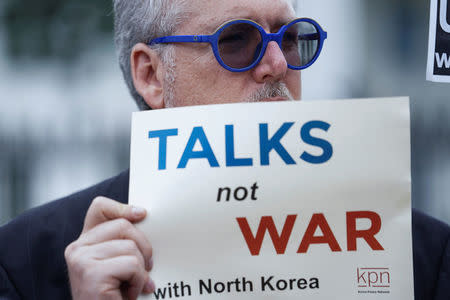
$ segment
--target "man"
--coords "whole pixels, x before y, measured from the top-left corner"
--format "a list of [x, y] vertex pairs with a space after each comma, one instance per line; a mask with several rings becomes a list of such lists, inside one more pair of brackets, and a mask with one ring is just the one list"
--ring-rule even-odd
[[[300, 71], [289, 67], [291, 60], [276, 41], [269, 41], [265, 49], [255, 48], [263, 54], [252, 58], [256, 64], [246, 71], [233, 72], [221, 65], [209, 43], [166, 43], [155, 38], [179, 35], [211, 34], [225, 22], [236, 19], [247, 19], [255, 21], [268, 33], [275, 33], [285, 24], [295, 19], [295, 12], [288, 0], [232, 0], [222, 1], [200, 0], [115, 0], [114, 4], [115, 12], [115, 32], [120, 64], [131, 93], [141, 109], [214, 103], [249, 101], [274, 101], [300, 98]], [[151, 244], [134, 225], [146, 217], [146, 211], [140, 208], [128, 206], [128, 171], [84, 191], [27, 212], [0, 230], [0, 299], [76, 299], [135, 299], [140, 293], [151, 293], [155, 287], [148, 274], [153, 265]], [[447, 299], [450, 294], [450, 227], [414, 211], [413, 216], [415, 279], [415, 299]], [[230, 40], [240, 40], [233, 35]], [[224, 44], [231, 38], [225, 37]]]

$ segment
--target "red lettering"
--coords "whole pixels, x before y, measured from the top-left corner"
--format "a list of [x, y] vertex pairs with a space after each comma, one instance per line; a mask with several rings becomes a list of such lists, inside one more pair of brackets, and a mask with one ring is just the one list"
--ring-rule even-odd
[[[313, 214], [310, 221], [297, 252], [298, 253], [306, 253], [308, 249], [310, 244], [328, 244], [330, 248], [333, 252], [337, 251], [341, 251], [341, 249], [326, 219], [322, 213]], [[314, 236], [315, 231], [319, 227], [324, 235], [321, 236]]]
[[[371, 211], [356, 211], [352, 212], [346, 212], [347, 224], [347, 247], [348, 251], [357, 251], [357, 245], [356, 238], [363, 238], [373, 250], [384, 250], [384, 249], [374, 236], [380, 231], [381, 227], [381, 220], [380, 216], [376, 213]], [[365, 230], [356, 230], [356, 219], [365, 218], [371, 220], [371, 225], [369, 229]]]
[[242, 217], [236, 219], [250, 251], [251, 255], [259, 255], [262, 244], [264, 237], [266, 231], [268, 231], [273, 243], [275, 249], [277, 254], [284, 254], [287, 246], [288, 241], [292, 231], [297, 215], [288, 215], [282, 230], [281, 235], [279, 235], [274, 223], [272, 216], [263, 216], [260, 221], [257, 231], [256, 236], [254, 236], [250, 228], [246, 218]]

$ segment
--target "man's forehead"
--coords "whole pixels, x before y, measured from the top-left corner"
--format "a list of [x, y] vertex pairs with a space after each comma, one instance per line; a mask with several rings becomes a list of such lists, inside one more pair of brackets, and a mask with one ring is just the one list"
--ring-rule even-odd
[[189, 27], [195, 27], [203, 33], [211, 33], [220, 25], [232, 19], [250, 19], [259, 23], [263, 26], [272, 29], [279, 27], [295, 18], [295, 13], [290, 0], [211, 0], [192, 0], [191, 23]]

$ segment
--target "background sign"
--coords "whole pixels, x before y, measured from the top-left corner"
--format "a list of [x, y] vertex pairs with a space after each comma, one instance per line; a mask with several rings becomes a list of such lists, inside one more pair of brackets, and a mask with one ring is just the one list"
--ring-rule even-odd
[[431, 0], [430, 11], [430, 19], [429, 42], [428, 51], [427, 74], [427, 80], [439, 82], [450, 82], [450, 9], [449, 0]]
[[409, 102], [404, 99], [387, 99], [305, 102], [247, 103], [190, 107], [140, 112], [133, 114], [131, 152], [130, 203], [148, 208], [148, 218], [138, 226], [149, 236], [154, 248], [154, 268], [151, 273], [157, 288], [151, 299], [187, 298], [192, 299], [263, 299], [367, 299], [414, 299], [411, 232]]

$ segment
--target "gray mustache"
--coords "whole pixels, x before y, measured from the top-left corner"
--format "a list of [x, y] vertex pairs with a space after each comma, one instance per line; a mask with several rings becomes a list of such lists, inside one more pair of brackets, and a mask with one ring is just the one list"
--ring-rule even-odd
[[268, 98], [275, 97], [284, 97], [288, 99], [289, 100], [293, 100], [293, 98], [285, 84], [280, 82], [275, 82], [271, 83], [267, 83], [261, 88], [250, 95], [247, 99], [248, 102], [258, 102]]

